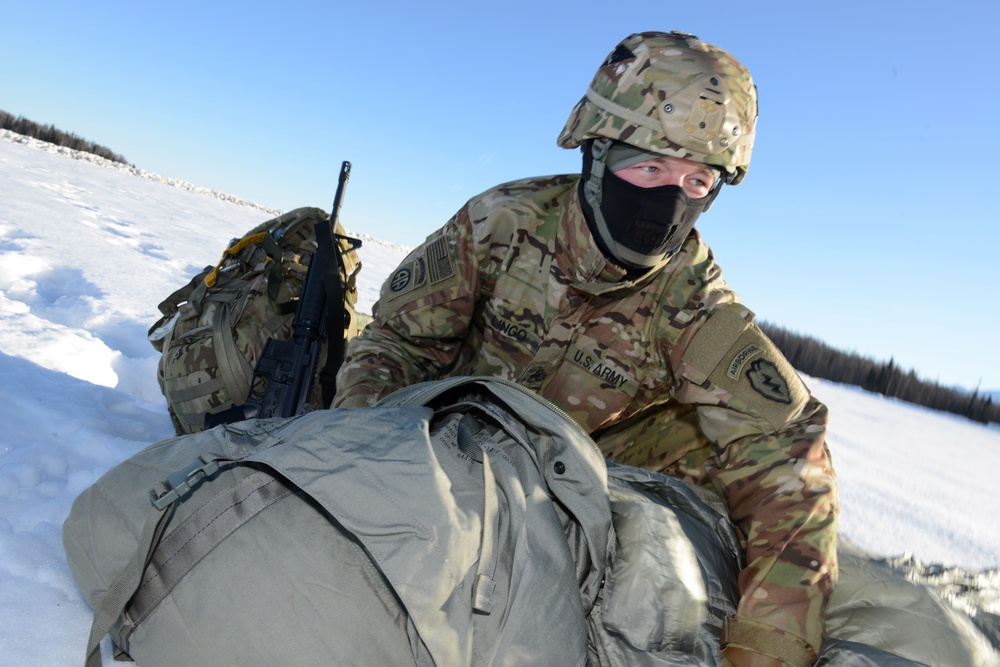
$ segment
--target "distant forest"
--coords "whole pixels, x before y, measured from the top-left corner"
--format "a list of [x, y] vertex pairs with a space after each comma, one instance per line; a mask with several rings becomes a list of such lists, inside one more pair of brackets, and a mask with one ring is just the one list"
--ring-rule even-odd
[[858, 386], [863, 389], [933, 409], [958, 414], [980, 423], [1000, 422], [1000, 403], [995, 403], [990, 395], [980, 394], [978, 390], [970, 393], [919, 379], [913, 371], [901, 368], [891, 359], [887, 362], [879, 362], [856, 354], [839, 351], [811, 337], [800, 335], [766, 322], [760, 322], [761, 328], [783, 353], [794, 368], [807, 375], [839, 383]]
[[[839, 351], [811, 337], [801, 335], [762, 321], [760, 325], [796, 369], [805, 374], [822, 379], [850, 385], [933, 409], [958, 414], [980, 423], [1000, 422], [1000, 403], [995, 403], [990, 395], [966, 392], [919, 379], [913, 371], [901, 369], [891, 358], [888, 362], [879, 362], [856, 354]], [[0, 123], [4, 129], [69, 148], [92, 153], [113, 161], [129, 164], [124, 158], [109, 149], [48, 125], [44, 126], [0, 110]]]
[[91, 153], [109, 160], [125, 164], [129, 164], [125, 158], [105, 147], [83, 139], [74, 134], [62, 131], [51, 125], [40, 125], [21, 116], [16, 117], [0, 109], [0, 129], [7, 130], [23, 135], [75, 150]]

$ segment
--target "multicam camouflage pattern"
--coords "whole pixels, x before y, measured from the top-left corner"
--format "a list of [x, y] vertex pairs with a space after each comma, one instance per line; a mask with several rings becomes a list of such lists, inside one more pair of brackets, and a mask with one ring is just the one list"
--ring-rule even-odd
[[619, 460], [666, 472], [714, 488], [728, 499], [731, 515], [745, 536], [748, 565], [742, 574], [740, 618], [752, 619], [815, 650], [821, 645], [822, 611], [836, 573], [836, 484], [825, 443], [826, 408], [812, 398], [793, 370], [751, 321], [752, 315], [726, 285], [708, 247], [695, 231], [664, 267], [635, 282], [622, 281], [625, 272], [608, 263], [595, 244], [578, 203], [578, 176], [559, 176], [504, 184], [473, 199], [442, 229], [409, 255], [384, 284], [371, 326], [350, 344], [333, 406], [367, 406], [397, 388], [427, 380], [460, 375], [495, 376], [515, 381], [554, 402], [591, 433], [602, 450]]
[[[157, 377], [178, 434], [202, 431], [205, 413], [215, 413], [246, 400], [256, 364], [268, 339], [287, 340], [291, 335], [295, 304], [316, 246], [313, 224], [328, 217], [321, 209], [302, 208], [264, 222], [230, 245], [218, 267], [208, 267], [159, 306], [164, 315], [150, 330], [149, 340], [161, 354]], [[361, 267], [355, 252], [341, 240], [344, 262], [342, 276], [348, 320], [345, 338], [352, 338], [370, 318], [356, 315], [354, 305], [357, 299], [356, 276]], [[320, 383], [314, 379], [308, 403], [317, 407], [322, 406]], [[326, 361], [327, 345], [323, 344], [317, 366], [317, 375]], [[278, 240], [268, 253], [263, 240], [265, 233]], [[275, 260], [280, 261], [280, 274], [271, 272]], [[336, 233], [345, 234], [338, 222]]]
[[670, 33], [650, 32], [634, 34], [624, 40], [611, 52], [597, 72], [586, 94], [576, 105], [558, 139], [558, 145], [573, 149], [588, 140], [603, 137], [624, 142], [647, 151], [692, 160], [724, 169], [730, 176], [733, 186], [743, 180], [750, 162], [757, 117], [757, 93], [749, 71], [727, 52], [687, 34], [674, 31]]

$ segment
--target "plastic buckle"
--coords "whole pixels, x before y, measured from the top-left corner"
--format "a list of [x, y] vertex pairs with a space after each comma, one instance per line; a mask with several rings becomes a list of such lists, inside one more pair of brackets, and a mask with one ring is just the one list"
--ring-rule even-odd
[[168, 476], [164, 483], [169, 490], [158, 496], [155, 490], [150, 491], [151, 502], [156, 509], [163, 510], [171, 504], [181, 499], [190, 493], [193, 489], [203, 478], [216, 472], [220, 466], [219, 462], [214, 460], [210, 461], [200, 456], [199, 459], [185, 468]]

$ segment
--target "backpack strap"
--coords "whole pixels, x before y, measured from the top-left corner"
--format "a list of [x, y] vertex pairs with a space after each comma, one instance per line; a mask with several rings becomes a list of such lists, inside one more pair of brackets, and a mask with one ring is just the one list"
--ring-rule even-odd
[[163, 316], [168, 317], [177, 312], [182, 304], [189, 301], [193, 292], [206, 281], [208, 276], [218, 271], [217, 267], [213, 272], [213, 267], [209, 265], [196, 275], [184, 286], [174, 292], [158, 305], [159, 310]]
[[222, 303], [218, 315], [213, 319], [212, 332], [213, 345], [215, 349], [220, 376], [233, 400], [238, 400], [249, 395], [250, 391], [250, 379], [253, 375], [253, 368], [240, 351], [233, 334], [231, 309], [232, 303]]
[[[240, 296], [239, 291], [224, 289], [204, 294], [205, 283], [201, 283], [195, 290], [203, 292], [197, 299], [193, 294], [188, 305], [197, 307], [200, 312], [206, 302], [213, 302], [218, 304], [211, 320], [212, 345], [215, 356], [215, 364], [218, 374], [215, 378], [186, 387], [170, 389], [170, 396], [173, 406], [174, 415], [188, 433], [202, 429], [204, 422], [204, 413], [200, 400], [224, 389], [233, 400], [249, 395], [251, 378], [253, 374], [253, 368], [241, 352], [232, 330], [232, 315], [234, 304]], [[168, 349], [173, 339], [172, 327], [163, 341], [163, 349]], [[267, 331], [274, 331], [279, 316], [267, 323]]]

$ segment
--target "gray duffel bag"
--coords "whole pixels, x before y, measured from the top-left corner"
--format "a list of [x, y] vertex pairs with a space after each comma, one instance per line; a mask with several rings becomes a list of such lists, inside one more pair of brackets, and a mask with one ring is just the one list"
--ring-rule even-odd
[[[587, 658], [587, 615], [603, 579], [612, 528], [604, 460], [584, 432], [527, 391], [498, 381], [458, 379], [404, 390], [395, 407], [318, 411], [292, 419], [243, 422], [157, 443], [111, 470], [77, 499], [64, 526], [64, 543], [73, 575], [96, 613], [86, 655], [88, 664], [101, 664], [100, 641], [109, 632], [117, 652], [143, 665], [425, 665], [520, 664], [585, 665]], [[422, 406], [449, 394], [439, 412]], [[560, 619], [542, 627], [538, 618]]]

